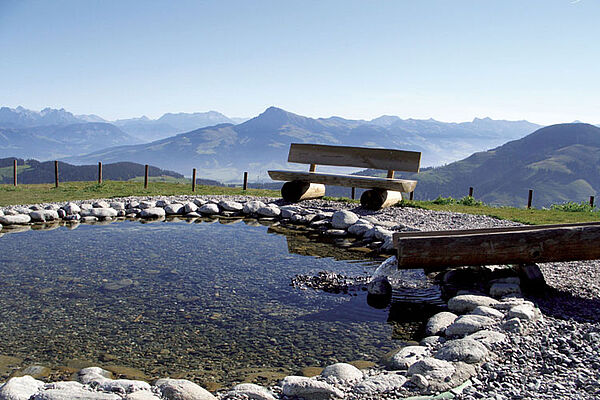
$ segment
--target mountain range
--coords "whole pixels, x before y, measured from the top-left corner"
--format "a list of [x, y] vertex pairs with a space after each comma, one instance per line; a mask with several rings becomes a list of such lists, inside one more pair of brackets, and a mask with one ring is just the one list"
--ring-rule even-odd
[[276, 107], [271, 107], [258, 116], [238, 125], [224, 124], [194, 130], [150, 143], [107, 148], [81, 156], [66, 158], [72, 163], [114, 162], [124, 160], [142, 163], [148, 162], [186, 174], [193, 168], [198, 168], [202, 175], [208, 178], [226, 181], [240, 181], [243, 171], [249, 171], [252, 180], [266, 179], [268, 169], [286, 168], [289, 144], [295, 142], [377, 147], [421, 151], [423, 165], [439, 165], [463, 158], [474, 152], [497, 146], [509, 140], [519, 138], [536, 130], [540, 126], [526, 121], [496, 121], [485, 118], [463, 123], [446, 123], [433, 120], [401, 119], [397, 117], [387, 117], [371, 121], [345, 119], [338, 117], [314, 119], [291, 113]]
[[419, 180], [414, 195], [415, 199], [433, 199], [439, 196], [459, 198], [466, 195], [469, 187], [474, 187], [474, 197], [492, 205], [509, 205], [521, 207], [526, 206], [529, 189], [533, 189], [533, 206], [540, 207], [570, 201], [581, 202], [600, 191], [600, 128], [589, 124], [579, 123], [553, 125], [542, 128], [523, 138], [509, 142], [501, 146], [485, 152], [478, 152], [462, 160], [441, 167], [425, 169], [416, 174], [404, 174], [403, 177]]

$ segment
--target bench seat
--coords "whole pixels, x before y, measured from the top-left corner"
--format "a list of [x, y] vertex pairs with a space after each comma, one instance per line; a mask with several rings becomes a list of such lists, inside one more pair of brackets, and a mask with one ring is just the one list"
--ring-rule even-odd
[[375, 188], [408, 193], [413, 192], [418, 181], [389, 178], [385, 178], [366, 176], [326, 173], [322, 173], [299, 171], [271, 170], [267, 172], [273, 180], [288, 181], [297, 181], [326, 184], [332, 185], [373, 189]]

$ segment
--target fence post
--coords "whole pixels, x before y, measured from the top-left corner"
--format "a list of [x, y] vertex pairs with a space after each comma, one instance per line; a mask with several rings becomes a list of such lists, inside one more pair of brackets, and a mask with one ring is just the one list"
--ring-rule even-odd
[[245, 191], [247, 190], [248, 178], [248, 172], [244, 172], [243, 181], [243, 190]]
[[530, 209], [532, 205], [533, 190], [531, 188], [529, 191], [528, 197], [528, 201], [527, 208]]
[[192, 192], [195, 192], [196, 186], [196, 168], [193, 168], [192, 179]]
[[59, 178], [58, 165], [58, 161], [54, 161], [55, 179], [55, 187], [58, 188], [59, 186]]
[[469, 187], [469, 197], [473, 197], [473, 187]]
[[147, 163], [145, 166], [145, 173], [144, 184], [144, 188], [147, 189], [148, 185], [148, 176], [149, 166]]
[[17, 184], [17, 161], [16, 158], [13, 162], [13, 177], [14, 185], [16, 188]]
[[589, 203], [592, 208], [594, 207], [594, 198], [595, 200], [594, 196], [590, 196]]
[[351, 190], [351, 199], [354, 200], [355, 198], [355, 187], [352, 187]]
[[98, 162], [98, 184], [102, 184], [102, 162]]
[[414, 191], [410, 192], [409, 196], [409, 200], [412, 201], [413, 201], [414, 197]]

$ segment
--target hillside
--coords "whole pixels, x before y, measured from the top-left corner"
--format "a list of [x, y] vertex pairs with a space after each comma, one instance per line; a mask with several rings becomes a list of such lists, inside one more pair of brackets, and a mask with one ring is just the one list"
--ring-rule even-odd
[[[46, 162], [42, 162], [31, 159], [27, 160], [17, 159], [18, 169], [18, 184], [28, 184], [49, 183], [54, 182], [54, 162], [50, 161]], [[126, 181], [137, 177], [144, 176], [145, 169], [144, 165], [129, 162], [121, 162], [103, 165], [103, 180], [111, 180]], [[98, 165], [83, 165], [77, 166], [66, 163], [59, 162], [59, 177], [61, 181], [94, 181], [98, 179]], [[14, 158], [4, 158], [0, 160], [0, 184], [13, 184], [13, 162]], [[149, 166], [149, 177], [169, 177], [175, 179], [180, 179], [184, 178], [182, 174], [167, 170], [163, 170], [153, 166]], [[202, 184], [212, 184], [217, 182], [203, 183], [208, 181], [204, 180]]]
[[[298, 142], [392, 148], [419, 151], [423, 152], [422, 165], [438, 165], [464, 157], [473, 152], [487, 149], [530, 133], [540, 126], [523, 121], [495, 121], [487, 119], [458, 124], [427, 120], [404, 120], [391, 116], [385, 124], [378, 121], [349, 120], [337, 117], [314, 119], [291, 113], [275, 107], [271, 107], [258, 116], [238, 125], [224, 124], [195, 130], [146, 144], [115, 147], [65, 159], [74, 163], [115, 162], [124, 160], [142, 163], [148, 162], [186, 174], [195, 166], [208, 178], [220, 180], [240, 180], [244, 171], [249, 171], [251, 180], [268, 180], [266, 173], [267, 169], [287, 168], [287, 154], [290, 142]], [[295, 168], [305, 168], [296, 164]]]
[[415, 193], [415, 199], [432, 199], [440, 195], [444, 196], [461, 197], [467, 194], [469, 185], [475, 188], [475, 197], [489, 204], [523, 206], [527, 203], [528, 189], [534, 189], [533, 205], [537, 207], [568, 201], [586, 201], [600, 189], [600, 128], [588, 124], [574, 123], [554, 125], [542, 128], [521, 139], [509, 142], [492, 150], [476, 153], [463, 160], [441, 167], [424, 170], [417, 174], [403, 176], [419, 180]]

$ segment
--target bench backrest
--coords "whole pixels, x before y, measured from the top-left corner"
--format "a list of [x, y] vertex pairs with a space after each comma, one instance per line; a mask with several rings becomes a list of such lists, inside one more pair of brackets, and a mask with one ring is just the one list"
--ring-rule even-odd
[[419, 172], [421, 152], [358, 147], [306, 144], [292, 143], [289, 150], [288, 162], [301, 163], [315, 165], [315, 164], [379, 169], [380, 170], [414, 172]]

